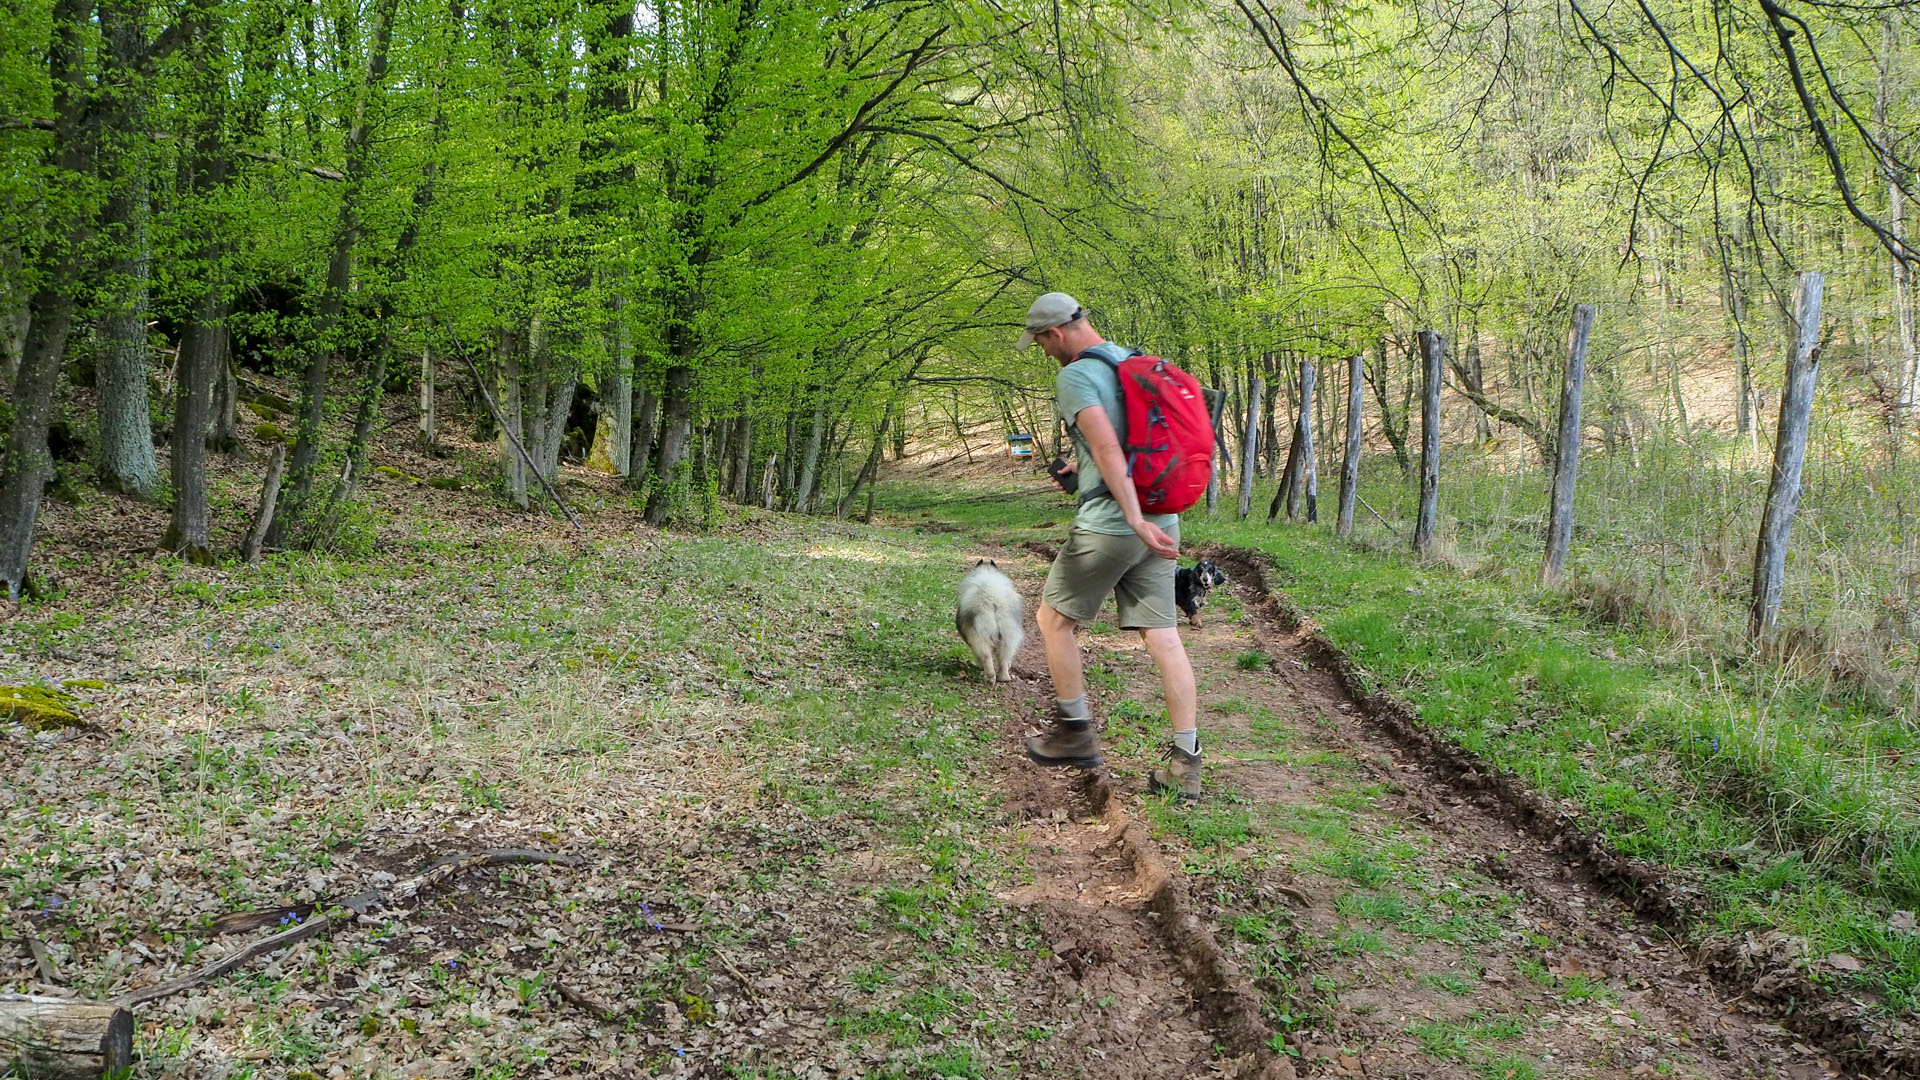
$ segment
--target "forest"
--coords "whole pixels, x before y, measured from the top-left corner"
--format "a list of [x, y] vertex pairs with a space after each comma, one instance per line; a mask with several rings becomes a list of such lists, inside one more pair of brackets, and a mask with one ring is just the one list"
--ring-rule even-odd
[[[1908, 207], [1920, 192], [1920, 0], [658, 0], [5, 0], [0, 23], [0, 683], [0, 926], [1, 1067], [26, 1075], [404, 1075], [1283, 1076], [1914, 1075], [1920, 1068], [1920, 365]], [[1029, 303], [1053, 289], [1079, 297], [1100, 332], [1179, 364], [1217, 394], [1215, 490], [1184, 518], [1185, 552], [1226, 568], [1218, 618], [1189, 630], [1222, 797], [1189, 812], [1140, 794], [1160, 693], [1110, 624], [1085, 629], [1113, 776], [1088, 785], [1035, 773], [1004, 746], [1047, 707], [1045, 665], [1025, 653], [1013, 684], [980, 690], [953, 635], [951, 588], [963, 563], [996, 559], [1032, 603], [1073, 510], [1037, 467], [1071, 451], [1048, 358], [1014, 348]], [[130, 1057], [48, 1064], [15, 1047], [130, 1021]]]

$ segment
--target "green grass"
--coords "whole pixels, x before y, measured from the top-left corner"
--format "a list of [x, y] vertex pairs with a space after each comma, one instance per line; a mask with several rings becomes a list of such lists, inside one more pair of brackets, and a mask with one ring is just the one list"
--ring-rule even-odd
[[1519, 1018], [1507, 1016], [1492, 1016], [1477, 1011], [1462, 1020], [1435, 1020], [1418, 1022], [1409, 1026], [1408, 1031], [1428, 1054], [1448, 1061], [1466, 1061], [1470, 1059], [1495, 1060], [1484, 1057], [1487, 1044], [1515, 1039], [1526, 1033], [1526, 1024]]
[[[1373, 686], [1393, 692], [1414, 707], [1422, 722], [1552, 797], [1582, 806], [1582, 820], [1625, 854], [1668, 866], [1710, 898], [1712, 926], [1732, 930], [1780, 927], [1810, 940], [1814, 956], [1843, 951], [1869, 961], [1869, 972], [1837, 977], [1883, 994], [1889, 1011], [1908, 1011], [1920, 1004], [1920, 936], [1885, 929], [1892, 910], [1920, 906], [1920, 783], [1894, 752], [1919, 736], [1854, 693], [1796, 682], [1758, 668], [1708, 664], [1651, 628], [1595, 622], [1560, 593], [1517, 586], [1500, 576], [1470, 576], [1394, 553], [1363, 550], [1320, 530], [1200, 520], [1185, 529], [1187, 537], [1256, 547], [1272, 558], [1271, 580], [1365, 670]], [[1385, 881], [1364, 852], [1326, 855], [1324, 868], [1372, 889]]]
[[[1865, 973], [1814, 975], [1879, 996], [1886, 1011], [1905, 1014], [1920, 1006], [1920, 934], [1889, 928], [1894, 910], [1920, 908], [1919, 724], [1844, 680], [1795, 677], [1727, 648], [1750, 550], [1752, 486], [1740, 470], [1704, 470], [1701, 448], [1650, 446], [1639, 477], [1606, 457], [1583, 473], [1572, 571], [1566, 591], [1536, 587], [1541, 484], [1492, 469], [1489, 459], [1455, 455], [1442, 479], [1443, 544], [1462, 568], [1414, 560], [1384, 531], [1362, 517], [1372, 547], [1336, 540], [1325, 527], [1270, 526], [1190, 513], [1183, 522], [1184, 543], [1222, 542], [1260, 549], [1273, 560], [1272, 580], [1363, 668], [1370, 685], [1407, 700], [1423, 723], [1569, 806], [1624, 854], [1666, 867], [1706, 899], [1704, 933], [1780, 928], [1807, 941], [1812, 956], [1844, 951], [1868, 962]], [[1861, 596], [1920, 608], [1874, 570], [1900, 530], [1857, 528], [1882, 510], [1848, 503], [1863, 486], [1850, 476], [1839, 486], [1810, 478], [1789, 586], [1789, 607], [1843, 613]], [[1377, 891], [1396, 879], [1397, 867], [1339, 811], [1363, 808], [1367, 796], [1355, 791], [1326, 808], [1278, 810], [1253, 823], [1319, 841], [1308, 867]], [[891, 512], [995, 530], [1006, 538], [1043, 533], [1060, 500], [979, 493], [937, 499], [896, 488]], [[1406, 518], [1412, 490], [1377, 457], [1362, 479], [1371, 502], [1392, 520]], [[1908, 675], [1918, 666], [1910, 641], [1880, 659]], [[1891, 498], [1913, 487], [1912, 477], [1875, 476], [1876, 494]], [[1623, 619], [1617, 594], [1623, 587], [1635, 596]], [[1809, 573], [1806, 552], [1831, 570]]]
[[1457, 996], [1463, 997], [1474, 993], [1477, 978], [1452, 972], [1422, 974], [1420, 981], [1424, 985]]

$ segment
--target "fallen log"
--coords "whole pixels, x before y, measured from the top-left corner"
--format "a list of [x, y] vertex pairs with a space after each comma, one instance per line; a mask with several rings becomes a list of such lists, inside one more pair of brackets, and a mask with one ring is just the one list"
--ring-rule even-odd
[[0, 1072], [15, 1073], [37, 1080], [96, 1080], [100, 1077], [127, 1075], [132, 1067], [132, 1013], [112, 1003], [38, 996], [0, 994]]

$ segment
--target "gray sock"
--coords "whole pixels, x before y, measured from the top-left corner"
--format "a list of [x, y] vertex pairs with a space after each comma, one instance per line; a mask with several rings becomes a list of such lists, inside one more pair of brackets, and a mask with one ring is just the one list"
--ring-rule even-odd
[[1071, 726], [1077, 727], [1084, 726], [1090, 719], [1090, 713], [1085, 693], [1071, 700], [1056, 699], [1057, 715]]
[[1174, 745], [1189, 755], [1197, 755], [1199, 751], [1198, 730], [1196, 728], [1183, 731], [1174, 731], [1173, 736]]

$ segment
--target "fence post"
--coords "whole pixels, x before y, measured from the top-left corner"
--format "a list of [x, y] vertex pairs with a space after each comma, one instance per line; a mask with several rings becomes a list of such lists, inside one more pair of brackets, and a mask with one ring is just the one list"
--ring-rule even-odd
[[1202, 393], [1207, 405], [1214, 438], [1215, 452], [1208, 483], [1206, 497], [1207, 514], [1212, 515], [1215, 511], [1220, 487], [1219, 474], [1222, 467], [1231, 467], [1231, 459], [1226, 448], [1222, 430], [1222, 421], [1227, 395], [1225, 390], [1203, 388]]
[[1773, 469], [1756, 550], [1749, 629], [1756, 640], [1769, 636], [1776, 627], [1781, 600], [1785, 561], [1791, 528], [1801, 492], [1801, 479], [1819, 358], [1818, 337], [1824, 274], [1810, 271], [1799, 274], [1794, 301], [1795, 329], [1782, 393]]
[[1264, 386], [1264, 379], [1256, 375], [1252, 380], [1248, 395], [1246, 423], [1241, 444], [1240, 477], [1238, 508], [1238, 520], [1245, 520], [1250, 514], [1253, 482], [1255, 453], [1258, 448], [1258, 422]]
[[1446, 341], [1433, 330], [1421, 330], [1419, 334], [1419, 344], [1424, 363], [1423, 416], [1419, 511], [1411, 545], [1415, 552], [1424, 554], [1432, 538], [1437, 514], [1437, 490], [1440, 444], [1442, 368]]
[[1352, 530], [1362, 439], [1363, 368], [1365, 356], [1357, 354], [1349, 360], [1349, 367], [1345, 454], [1343, 462], [1336, 528], [1336, 536], [1347, 537]]
[[[1304, 447], [1302, 478], [1306, 503], [1306, 519], [1309, 524], [1317, 523], [1317, 462], [1315, 438], [1315, 421], [1317, 385], [1317, 363], [1310, 358], [1302, 358], [1302, 407], [1300, 415], [1301, 436]], [[1291, 504], [1288, 517], [1293, 517]]]
[[1290, 521], [1297, 519], [1302, 493], [1306, 495], [1308, 522], [1317, 520], [1317, 498], [1312, 419], [1317, 367], [1312, 358], [1302, 355], [1299, 364], [1299, 405], [1293, 450], [1290, 454], [1290, 481], [1287, 485], [1286, 513]]
[[1581, 446], [1581, 408], [1589, 334], [1596, 311], [1594, 305], [1580, 304], [1573, 311], [1569, 357], [1563, 380], [1558, 431], [1555, 444], [1556, 458], [1550, 492], [1550, 515], [1546, 549], [1540, 577], [1542, 584], [1552, 583], [1561, 574], [1570, 544], [1572, 524], [1572, 501]]

